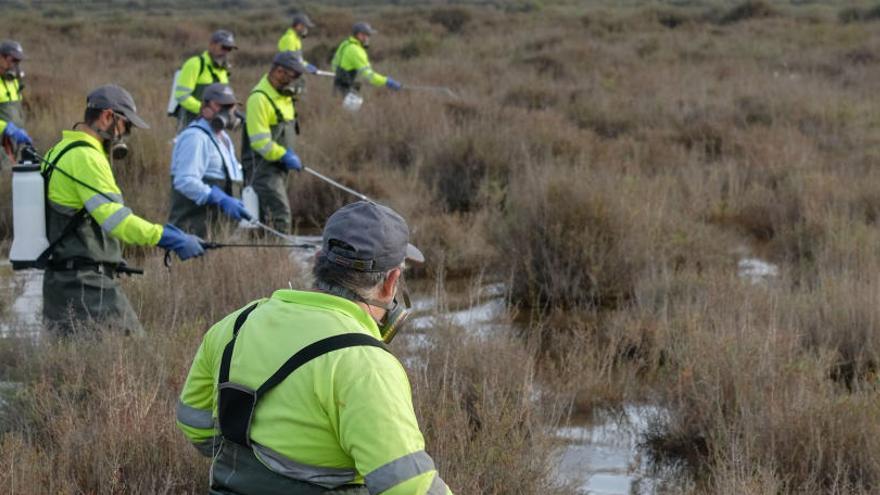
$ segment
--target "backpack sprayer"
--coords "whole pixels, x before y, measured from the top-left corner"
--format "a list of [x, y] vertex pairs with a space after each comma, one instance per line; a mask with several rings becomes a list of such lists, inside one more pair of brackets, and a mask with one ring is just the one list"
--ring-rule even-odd
[[39, 163], [35, 164], [29, 158], [17, 165], [12, 167], [13, 241], [9, 256], [13, 269], [18, 270], [33, 268], [40, 268], [37, 262], [40, 256], [49, 246], [46, 230], [45, 191], [45, 184]]

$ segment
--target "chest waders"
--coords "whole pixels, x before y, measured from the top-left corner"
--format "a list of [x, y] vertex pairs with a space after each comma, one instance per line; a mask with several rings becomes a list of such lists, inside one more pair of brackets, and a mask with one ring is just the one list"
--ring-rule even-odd
[[[220, 450], [212, 463], [211, 493], [242, 493], [283, 494], [292, 493], [308, 495], [315, 494], [367, 494], [367, 489], [362, 485], [347, 485], [343, 482], [331, 487], [327, 487], [281, 475], [267, 468], [254, 453], [254, 448], [262, 447], [251, 442], [250, 430], [255, 412], [263, 398], [301, 366], [320, 356], [344, 348], [359, 346], [372, 346], [388, 351], [387, 347], [380, 341], [369, 335], [360, 333], [346, 333], [325, 338], [303, 348], [287, 360], [274, 374], [255, 390], [229, 380], [230, 363], [238, 334], [249, 315], [258, 305], [254, 304], [241, 312], [234, 323], [232, 338], [223, 350], [218, 379], [218, 421], [222, 439]], [[312, 470], [321, 470], [319, 466]]]
[[103, 230], [84, 208], [76, 209], [55, 203], [49, 200], [48, 192], [51, 179], [56, 169], [76, 182], [110, 201], [122, 203], [121, 196], [103, 193], [63, 172], [57, 165], [63, 156], [74, 148], [87, 146], [97, 149], [85, 141], [76, 141], [69, 144], [53, 157], [45, 172], [47, 235], [50, 245], [37, 261], [46, 268], [43, 279], [43, 315], [46, 321], [60, 333], [70, 333], [76, 329], [75, 321], [105, 321], [129, 333], [144, 333], [142, 328], [130, 303], [115, 280], [117, 270], [123, 264], [121, 243]]
[[[0, 80], [2, 80], [2, 88], [0, 88], [0, 96], [3, 100], [0, 104], [0, 120], [10, 122], [19, 127], [23, 128], [25, 120], [23, 107], [21, 99], [20, 87], [17, 80], [8, 81], [5, 77], [0, 76]], [[7, 149], [8, 153], [2, 153], [3, 157], [0, 157], [0, 164], [7, 162], [11, 165], [14, 165], [18, 157], [18, 152], [15, 145], [7, 136], [2, 136], [3, 147]]]
[[340, 49], [339, 56], [339, 64], [336, 69], [334, 80], [334, 92], [341, 95], [345, 95], [351, 92], [358, 93], [361, 87], [361, 83], [357, 81], [358, 69], [348, 70], [342, 68], [345, 52], [355, 43], [350, 40], [344, 40], [345, 46]]
[[[211, 222], [225, 217], [217, 206], [207, 204], [199, 205], [175, 189], [173, 185], [174, 177], [171, 176], [170, 209], [168, 222], [187, 232], [205, 239], [209, 231], [208, 227]], [[217, 186], [229, 195], [234, 196], [233, 182], [229, 173], [227, 161], [218, 143], [208, 131], [198, 126], [191, 126], [205, 133], [214, 145], [220, 156], [225, 179], [201, 178], [202, 182], [210, 186]]]
[[[288, 186], [288, 172], [279, 161], [268, 161], [251, 147], [249, 140], [243, 139], [242, 148], [242, 161], [244, 165], [245, 183], [252, 186], [257, 194], [259, 199], [260, 221], [284, 233], [289, 233], [292, 224], [290, 205], [287, 192]], [[271, 140], [289, 150], [293, 150], [297, 135], [299, 131], [297, 119], [293, 119], [285, 121], [282, 113], [270, 96], [262, 90], [256, 90], [252, 93], [258, 93], [264, 95], [275, 112], [276, 124], [270, 127]], [[248, 137], [246, 124], [243, 128], [244, 137]]]
[[[206, 87], [212, 84], [221, 82], [219, 77], [210, 65], [205, 63], [204, 54], [198, 55], [200, 64], [195, 86], [193, 89], [192, 96], [201, 102], [202, 95]], [[187, 127], [191, 123], [199, 118], [199, 115], [191, 113], [180, 104], [178, 107], [178, 126], [177, 131], [178, 133]], [[208, 83], [200, 83], [199, 81], [206, 68], [211, 76], [212, 81]]]

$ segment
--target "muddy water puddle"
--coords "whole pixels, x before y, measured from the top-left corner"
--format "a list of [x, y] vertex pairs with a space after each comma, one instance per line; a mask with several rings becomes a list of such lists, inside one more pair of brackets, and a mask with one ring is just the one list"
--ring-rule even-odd
[[42, 286], [43, 272], [39, 270], [29, 270], [13, 271], [7, 259], [0, 263], [0, 297], [2, 301], [0, 308], [0, 337], [7, 337], [29, 335], [38, 335], [42, 327]]

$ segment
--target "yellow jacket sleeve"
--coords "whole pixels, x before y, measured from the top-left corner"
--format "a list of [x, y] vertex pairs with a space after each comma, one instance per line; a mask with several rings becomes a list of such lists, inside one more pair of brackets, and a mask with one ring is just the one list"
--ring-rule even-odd
[[201, 55], [189, 58], [182, 67], [177, 80], [177, 84], [175, 88], [175, 97], [179, 105], [191, 113], [198, 114], [202, 103], [192, 95], [198, 82]]
[[[278, 45], [278, 52], [291, 51], [302, 51], [302, 41], [293, 28], [289, 28], [280, 39]], [[302, 57], [302, 63], [307, 64], [308, 62]]]
[[[207, 338], [201, 344], [196, 354], [177, 404], [176, 419], [177, 426], [194, 446], [203, 454], [210, 455], [213, 449], [215, 439], [219, 434], [214, 421], [215, 398], [215, 378], [213, 372], [212, 354], [206, 348], [208, 344]], [[222, 322], [217, 325], [225, 324]]]
[[[340, 368], [336, 377], [335, 396], [339, 421], [338, 432], [340, 445], [352, 458], [370, 493], [393, 495], [440, 493], [451, 493], [437, 472], [432, 459], [425, 451], [424, 439], [418, 425], [412, 404], [410, 386], [404, 370], [398, 361], [390, 355], [378, 355], [365, 366], [362, 360]], [[380, 349], [370, 349], [366, 352], [386, 354]]]
[[[149, 222], [135, 215], [130, 208], [124, 205], [122, 196], [110, 169], [109, 164], [100, 162], [96, 160], [84, 159], [79, 162], [75, 175], [83, 184], [74, 181], [74, 192], [87, 211], [102, 228], [105, 232], [122, 241], [130, 244], [150, 246], [155, 246], [162, 236], [163, 226]], [[66, 164], [72, 161], [65, 160]]]
[[266, 95], [254, 92], [250, 95], [247, 101], [247, 107], [246, 118], [248, 138], [252, 149], [269, 161], [279, 161], [286, 151], [284, 147], [272, 140], [270, 125], [272, 120], [276, 118], [274, 110]]

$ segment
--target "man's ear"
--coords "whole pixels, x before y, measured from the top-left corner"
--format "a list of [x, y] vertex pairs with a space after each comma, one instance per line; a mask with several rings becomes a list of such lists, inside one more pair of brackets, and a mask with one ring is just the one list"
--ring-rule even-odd
[[390, 300], [394, 297], [395, 288], [402, 272], [400, 268], [395, 268], [389, 272], [384, 281], [380, 293], [380, 298], [383, 300]]

